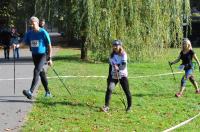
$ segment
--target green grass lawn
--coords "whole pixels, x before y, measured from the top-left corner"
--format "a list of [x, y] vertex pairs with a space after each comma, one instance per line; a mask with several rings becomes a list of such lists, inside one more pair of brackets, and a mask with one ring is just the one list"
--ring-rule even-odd
[[[177, 99], [174, 95], [179, 90], [180, 80], [183, 74], [176, 74], [175, 76], [177, 81], [175, 82], [172, 75], [137, 78], [139, 76], [154, 75], [172, 72], [171, 71], [167, 61], [176, 59], [180, 51], [179, 49], [170, 49], [163, 57], [155, 58], [150, 58], [142, 63], [129, 63], [128, 65], [130, 89], [132, 93], [133, 103], [133, 108], [132, 112], [128, 113], [125, 112], [124, 107], [119, 98], [123, 95], [118, 85], [116, 88], [112, 96], [109, 113], [100, 112], [100, 108], [104, 105], [104, 99], [106, 88], [106, 78], [82, 78], [84, 77], [76, 78], [62, 78], [67, 87], [72, 92], [72, 98], [67, 92], [58, 79], [49, 79], [49, 86], [54, 97], [48, 99], [44, 98], [44, 90], [42, 86], [39, 88], [39, 92], [32, 110], [27, 117], [27, 120], [22, 130], [27, 132], [34, 131], [46, 132], [49, 131], [57, 132], [72, 131], [87, 131], [127, 132], [131, 132], [135, 131], [140, 132], [149, 132], [162, 131], [180, 123], [198, 114], [200, 109], [200, 95], [196, 95], [194, 87], [188, 81], [186, 90], [183, 97]], [[61, 49], [53, 59], [54, 63], [54, 67], [60, 76], [74, 75], [87, 76], [93, 75], [98, 76], [107, 76], [108, 70], [108, 63], [103, 63], [93, 64], [93, 63], [81, 61], [79, 58], [80, 54], [80, 50], [70, 49]], [[188, 124], [175, 130], [180, 132], [185, 131], [197, 131], [200, 127], [200, 117], [199, 117]], [[194, 74], [197, 80], [200, 84], [200, 76], [197, 68]], [[56, 76], [50, 68], [47, 73], [49, 77]], [[200, 59], [200, 49], [194, 49], [199, 57]], [[177, 70], [178, 64], [172, 66], [175, 73]]]

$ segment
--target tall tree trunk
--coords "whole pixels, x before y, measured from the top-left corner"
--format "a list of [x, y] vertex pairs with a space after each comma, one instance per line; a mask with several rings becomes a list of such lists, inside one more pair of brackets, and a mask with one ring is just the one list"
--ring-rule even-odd
[[37, 13], [37, 0], [35, 0], [34, 9], [34, 17]]
[[87, 60], [88, 59], [87, 56], [87, 50], [88, 52], [87, 45], [86, 38], [87, 37], [83, 36], [81, 38], [81, 59], [83, 60]]

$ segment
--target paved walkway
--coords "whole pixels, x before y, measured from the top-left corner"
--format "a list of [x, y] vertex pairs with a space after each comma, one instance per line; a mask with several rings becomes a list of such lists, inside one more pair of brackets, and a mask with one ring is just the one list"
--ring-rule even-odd
[[[6, 60], [4, 59], [2, 49], [0, 52], [0, 132], [8, 131], [11, 132], [18, 132], [23, 124], [26, 118], [26, 114], [30, 111], [33, 103], [34, 103], [34, 98], [33, 100], [29, 100], [23, 96], [22, 91], [23, 89], [27, 89], [30, 87], [32, 79], [33, 73], [33, 68], [34, 68], [31, 57], [31, 53], [30, 53], [29, 49], [20, 49], [20, 59], [16, 60], [15, 67], [15, 79], [16, 77], [15, 85], [15, 95], [14, 92], [14, 65], [12, 55], [13, 57], [12, 50], [10, 56], [10, 60]], [[55, 52], [59, 49], [54, 49]], [[34, 94], [36, 94], [36, 91], [34, 91]]]

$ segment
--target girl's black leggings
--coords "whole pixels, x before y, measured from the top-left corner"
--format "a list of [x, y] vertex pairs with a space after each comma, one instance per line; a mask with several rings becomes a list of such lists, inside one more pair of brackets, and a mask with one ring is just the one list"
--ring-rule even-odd
[[43, 67], [45, 65], [46, 61], [46, 54], [39, 54], [35, 55], [32, 55], [33, 62], [35, 66], [33, 73], [33, 78], [30, 90], [33, 94], [33, 92], [39, 80], [39, 75], [41, 79], [41, 81], [42, 83], [46, 92], [49, 92], [48, 85], [48, 83], [45, 71]]
[[[115, 87], [118, 82], [118, 81], [117, 79], [113, 79], [109, 77], [107, 80], [107, 89], [105, 97], [105, 106], [109, 106], [110, 98], [111, 100], [111, 95]], [[122, 88], [125, 93], [127, 99], [128, 107], [131, 107], [132, 103], [132, 97], [129, 89], [129, 85], [127, 77], [121, 77], [123, 78], [119, 79], [120, 84], [122, 87]]]

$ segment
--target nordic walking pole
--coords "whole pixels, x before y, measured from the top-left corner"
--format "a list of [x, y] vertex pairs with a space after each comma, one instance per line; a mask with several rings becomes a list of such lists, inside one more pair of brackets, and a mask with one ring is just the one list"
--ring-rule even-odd
[[[122, 94], [122, 99], [120, 96], [120, 99], [123, 104], [126, 110], [126, 105], [125, 100]], [[118, 78], [118, 83], [120, 83], [119, 74], [116, 69], [117, 80]], [[122, 89], [121, 91], [123, 92], [123, 88], [122, 88], [120, 84], [118, 84], [120, 88], [121, 89]]]
[[13, 53], [14, 54], [13, 56], [14, 62], [13, 60], [14, 64], [14, 95], [15, 93], [15, 47], [12, 49], [14, 50]]
[[60, 81], [66, 89], [71, 96], [72, 96], [71, 93], [64, 83], [63, 81], [60, 77], [56, 71], [53, 67], [54, 66], [50, 66], [59, 79]]
[[174, 78], [174, 79], [176, 83], [176, 80], [172, 67], [170, 62], [168, 62], [169, 65]]

